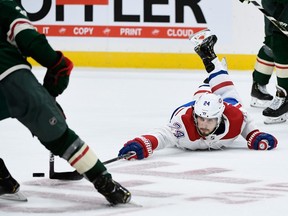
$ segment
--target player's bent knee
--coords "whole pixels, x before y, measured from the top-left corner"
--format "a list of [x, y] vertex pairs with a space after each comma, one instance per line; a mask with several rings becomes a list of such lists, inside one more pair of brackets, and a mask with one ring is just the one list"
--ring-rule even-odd
[[77, 134], [72, 130], [69, 128], [67, 128], [63, 134], [58, 138], [52, 141], [46, 142], [42, 140], [39, 139], [44, 146], [55, 155], [62, 157], [72, 144], [78, 139], [79, 139]]

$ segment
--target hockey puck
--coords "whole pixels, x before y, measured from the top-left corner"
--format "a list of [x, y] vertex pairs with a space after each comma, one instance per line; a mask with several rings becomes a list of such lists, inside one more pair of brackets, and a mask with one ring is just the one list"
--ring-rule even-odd
[[33, 177], [45, 177], [45, 173], [33, 173]]

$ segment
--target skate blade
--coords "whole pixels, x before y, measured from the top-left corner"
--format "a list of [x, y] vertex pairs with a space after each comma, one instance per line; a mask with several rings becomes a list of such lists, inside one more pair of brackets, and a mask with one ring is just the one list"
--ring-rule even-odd
[[135, 208], [143, 207], [142, 205], [132, 202], [128, 202], [130, 203], [120, 203], [115, 205], [111, 204], [107, 204], [107, 206], [111, 207], [124, 208], [132, 208], [130, 207], [134, 208], [137, 207]]
[[254, 97], [251, 97], [250, 105], [251, 107], [260, 108], [265, 108], [269, 107], [272, 101], [271, 99], [271, 101], [267, 100], [261, 100]]
[[14, 201], [19, 201], [26, 202], [28, 201], [27, 197], [21, 192], [19, 191], [13, 194], [4, 194], [0, 196], [0, 199], [2, 199]]
[[288, 117], [286, 113], [278, 117], [268, 117], [264, 120], [264, 124], [277, 124], [286, 122], [286, 121]]
[[195, 47], [202, 43], [203, 40], [208, 37], [211, 36], [211, 31], [208, 29], [204, 29], [204, 30], [197, 32], [196, 33], [189, 36], [189, 39], [193, 45]]

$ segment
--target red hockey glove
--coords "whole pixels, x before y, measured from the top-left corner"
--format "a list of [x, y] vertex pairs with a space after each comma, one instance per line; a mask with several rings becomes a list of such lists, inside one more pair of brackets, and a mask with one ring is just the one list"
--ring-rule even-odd
[[132, 159], [132, 158], [141, 160], [142, 159], [149, 157], [153, 152], [152, 144], [151, 141], [143, 136], [141, 136], [127, 142], [124, 146], [119, 152], [118, 156], [120, 156], [132, 151], [136, 153], [137, 154], [133, 156], [129, 158], [128, 159], [128, 160]]
[[69, 82], [69, 78], [71, 71], [73, 68], [73, 63], [67, 58], [59, 51], [57, 51], [58, 56], [59, 54], [59, 59], [55, 65], [50, 68], [48, 68], [46, 74], [44, 78], [44, 83], [43, 85], [53, 97], [56, 97], [64, 91], [67, 87]]
[[248, 147], [249, 149], [260, 150], [270, 150], [277, 147], [277, 143], [278, 143], [277, 139], [272, 135], [267, 133], [261, 132], [258, 131], [260, 130], [255, 130], [251, 132], [250, 132], [246, 138]]

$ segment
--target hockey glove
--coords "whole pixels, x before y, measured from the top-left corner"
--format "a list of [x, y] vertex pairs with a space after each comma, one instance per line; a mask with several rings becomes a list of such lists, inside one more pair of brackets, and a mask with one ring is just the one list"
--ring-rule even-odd
[[248, 134], [247, 139], [246, 137], [248, 147], [249, 149], [260, 150], [270, 150], [277, 147], [277, 143], [278, 143], [277, 139], [272, 135], [267, 133], [261, 132], [257, 131], [259, 130], [254, 130]]
[[140, 160], [148, 157], [153, 154], [152, 145], [150, 141], [150, 140], [142, 136], [141, 136], [127, 142], [124, 146], [119, 152], [118, 156], [120, 156], [132, 151], [136, 153], [137, 154], [127, 159], [129, 160], [133, 158], [134, 159], [138, 159]]
[[59, 51], [57, 51], [58, 56], [59, 54], [59, 59], [55, 65], [47, 69], [46, 75], [45, 75], [44, 79], [44, 83], [43, 85], [53, 97], [57, 97], [60, 94], [67, 88], [69, 82], [69, 78], [71, 71], [73, 68], [73, 63], [67, 58]]

